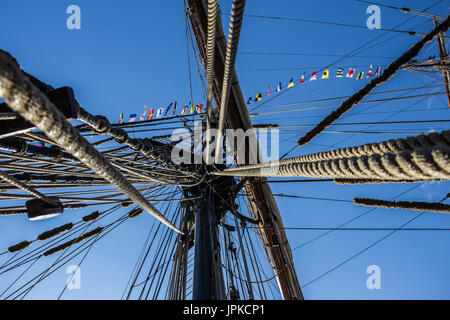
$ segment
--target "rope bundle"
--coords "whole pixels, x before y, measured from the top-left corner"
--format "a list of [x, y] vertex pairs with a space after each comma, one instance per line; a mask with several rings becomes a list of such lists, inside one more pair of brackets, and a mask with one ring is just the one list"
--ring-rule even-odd
[[48, 256], [50, 255], [66, 249], [73, 245], [88, 239], [99, 234], [103, 231], [103, 227], [98, 227], [88, 232], [77, 238], [73, 239], [58, 246], [50, 249], [44, 252], [42, 256]]
[[353, 201], [354, 204], [365, 206], [389, 208], [414, 210], [421, 211], [425, 211], [445, 213], [450, 213], [450, 205], [437, 202], [420, 202], [398, 201], [389, 201], [376, 199], [362, 198], [354, 198]]
[[67, 223], [67, 224], [60, 226], [50, 230], [44, 232], [39, 235], [38, 234], [37, 240], [42, 241], [47, 240], [64, 232], [72, 229], [74, 225], [73, 223]]
[[9, 247], [8, 250], [11, 253], [13, 253], [21, 251], [25, 249], [31, 245], [31, 242], [26, 240]]
[[348, 185], [365, 184], [369, 184], [390, 183], [408, 183], [423, 182], [438, 181], [442, 181], [438, 179], [429, 180], [425, 179], [405, 180], [394, 180], [396, 181], [390, 180], [370, 179], [341, 179], [337, 178], [339, 179], [334, 179], [334, 181], [333, 182], [339, 185]]
[[99, 211], [95, 211], [83, 217], [82, 220], [84, 222], [88, 222], [94, 220], [96, 220], [100, 215]]

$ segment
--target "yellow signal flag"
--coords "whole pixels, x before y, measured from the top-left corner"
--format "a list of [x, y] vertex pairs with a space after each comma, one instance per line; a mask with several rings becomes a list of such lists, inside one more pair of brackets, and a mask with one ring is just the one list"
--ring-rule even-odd
[[329, 69], [325, 69], [323, 73], [321, 79], [328, 79], [329, 77]]
[[288, 82], [287, 88], [290, 88], [294, 86], [295, 85], [293, 79], [294, 78], [291, 78], [289, 84]]

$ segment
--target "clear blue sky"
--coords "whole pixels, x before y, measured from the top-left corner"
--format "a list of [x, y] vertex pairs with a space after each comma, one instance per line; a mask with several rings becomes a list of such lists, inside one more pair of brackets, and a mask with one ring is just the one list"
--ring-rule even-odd
[[[3, 0], [0, 9], [0, 47], [16, 57], [23, 69], [56, 87], [67, 85], [72, 87], [80, 104], [94, 114], [103, 114], [113, 121], [118, 120], [119, 114], [141, 113], [144, 105], [163, 108], [175, 99], [183, 104], [190, 100], [184, 18], [182, 1], [62, 1]], [[450, 231], [405, 231], [396, 233], [302, 290], [306, 299], [450, 299], [449, 258]], [[335, 56], [344, 55], [380, 35], [383, 31], [245, 17], [239, 47], [240, 52], [300, 53], [317, 55], [259, 55], [237, 54], [236, 68], [245, 98], [266, 91], [270, 84], [274, 90], [279, 80], [285, 85], [292, 76], [297, 81], [302, 73], [321, 69], [339, 58]], [[153, 219], [146, 215], [121, 226], [95, 246], [82, 267], [83, 289], [67, 291], [63, 297], [70, 299], [120, 298], [122, 292]], [[330, 67], [331, 79], [315, 81], [293, 89], [263, 106], [349, 95], [364, 85], [368, 80], [335, 79], [336, 67], [365, 66], [356, 71], [367, 71], [369, 65], [386, 65], [421, 38], [417, 36], [389, 33], [366, 47], [359, 55], [373, 57], [352, 57]], [[384, 231], [340, 231], [332, 233], [294, 251], [294, 263], [302, 286], [353, 256], [388, 233]], [[247, 1], [246, 14], [322, 20], [364, 26], [368, 16], [365, 12], [368, 5], [351, 0], [339, 1], [265, 1]], [[403, 100], [380, 104], [367, 104], [358, 106], [338, 122], [387, 121], [450, 119], [444, 95], [432, 98]], [[278, 204], [286, 227], [335, 227], [369, 210], [347, 203], [279, 198]], [[408, 185], [339, 186], [326, 182], [302, 184], [273, 184], [274, 193], [352, 200], [354, 196], [390, 199], [414, 186]], [[73, 216], [64, 215], [54, 221], [32, 223], [21, 217], [2, 218], [0, 226], [0, 249], [67, 221], [73, 221]], [[291, 156], [326, 150], [329, 146], [342, 147], [406, 136], [401, 134], [322, 134], [309, 145], [291, 152]], [[418, 214], [407, 211], [377, 209], [351, 223], [347, 227], [398, 227]], [[267, 115], [253, 118], [254, 123], [315, 124], [332, 109], [319, 109]], [[446, 123], [378, 125], [369, 129], [367, 125], [347, 127], [335, 126], [329, 130], [352, 130], [425, 132], [449, 129]], [[397, 200], [439, 201], [448, 193], [449, 182], [424, 184], [401, 196]], [[382, 91], [441, 84], [422, 75], [401, 71], [393, 79], [375, 90]], [[68, 275], [62, 269], [32, 291], [28, 298], [57, 299]], [[407, 226], [450, 228], [450, 215], [426, 213]], [[82, 15], [82, 30], [66, 29], [66, 7], [72, 4], [80, 5]], [[411, 17], [396, 10], [381, 8], [382, 28], [391, 28]], [[380, 265], [382, 290], [367, 290], [366, 285], [368, 265]], [[322, 231], [287, 231], [292, 249], [318, 235]], [[425, 33], [431, 30], [433, 24], [420, 16], [397, 28]], [[281, 154], [288, 151], [302, 133], [280, 133]], [[411, 1], [391, 0], [388, 4], [422, 10], [435, 1]], [[197, 70], [191, 60], [194, 101], [204, 101]], [[429, 89], [389, 94], [382, 97], [393, 97], [443, 91], [443, 86]], [[448, 14], [449, 1], [443, 1], [429, 11], [443, 15]], [[437, 46], [433, 44], [425, 47], [419, 58], [437, 55]], [[229, 13], [232, 0], [218, 1], [222, 12]], [[2, 275], [0, 281], [2, 288], [15, 277]], [[290, 108], [259, 108], [258, 113]], [[229, 15], [223, 15], [224, 29], [228, 29]], [[405, 108], [406, 112], [394, 114], [388, 112]], [[87, 212], [81, 210], [74, 214], [78, 218]], [[356, 110], [364, 114], [350, 116]], [[323, 101], [312, 106], [324, 106]]]

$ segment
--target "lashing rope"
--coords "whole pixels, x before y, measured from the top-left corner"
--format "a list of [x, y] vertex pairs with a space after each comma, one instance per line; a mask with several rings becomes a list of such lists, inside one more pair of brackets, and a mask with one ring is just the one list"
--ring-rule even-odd
[[62, 251], [71, 246], [85, 240], [97, 235], [101, 233], [104, 229], [103, 227], [98, 227], [76, 238], [62, 244], [56, 247], [52, 248], [48, 250], [43, 253], [43, 256], [48, 256], [58, 252]]
[[423, 134], [413, 137], [402, 138], [398, 139], [366, 144], [354, 147], [349, 147], [323, 152], [311, 154], [280, 160], [258, 164], [243, 166], [228, 169], [225, 171], [239, 171], [243, 169], [253, 169], [286, 164], [337, 159], [342, 158], [367, 155], [368, 156], [375, 154], [393, 153], [403, 151], [413, 151], [425, 147], [430, 147], [439, 146], [450, 147], [450, 130], [439, 133], [433, 132], [425, 135]]
[[209, 163], [210, 153], [210, 141], [211, 137], [210, 135], [212, 112], [213, 83], [214, 79], [214, 59], [215, 53], [216, 31], [217, 4], [217, 0], [208, 0], [208, 24], [207, 33], [206, 56], [206, 67], [207, 89], [206, 119], [206, 162]]
[[374, 207], [380, 207], [392, 209], [404, 209], [421, 211], [425, 211], [445, 213], [450, 213], [450, 205], [442, 203], [436, 202], [422, 202], [396, 201], [390, 201], [377, 199], [363, 198], [354, 198], [353, 203], [358, 205]]
[[306, 162], [297, 162], [286, 164], [255, 169], [247, 169], [217, 172], [216, 175], [228, 176], [255, 177], [297, 177], [328, 178], [386, 180], [397, 181], [422, 179], [429, 180], [450, 180], [450, 148], [446, 147], [430, 147], [412, 151], [403, 151], [395, 153], [374, 154], [370, 156], [362, 155], [364, 156], [340, 158], [329, 160]]

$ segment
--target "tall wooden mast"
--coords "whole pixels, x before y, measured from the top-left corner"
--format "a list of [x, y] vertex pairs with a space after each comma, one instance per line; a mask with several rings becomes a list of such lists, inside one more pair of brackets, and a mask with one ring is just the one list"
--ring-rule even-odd
[[[251, 179], [246, 183], [245, 188], [252, 213], [255, 219], [262, 221], [259, 227], [259, 233], [264, 246], [267, 257], [274, 271], [283, 299], [303, 299], [303, 297], [294, 266], [292, 254], [285, 232], [281, 216], [277, 205], [266, 179]], [[227, 127], [234, 129], [251, 129], [252, 125], [236, 73], [233, 71], [234, 80], [231, 89], [226, 120]], [[188, 5], [188, 15], [204, 66], [206, 67], [207, 5], [206, 0], [186, 0]], [[215, 81], [213, 87], [213, 95], [217, 105], [220, 105], [220, 100], [224, 71], [224, 63], [227, 44], [222, 25], [221, 20], [217, 18], [216, 41], [216, 46], [214, 62]], [[254, 159], [261, 163], [260, 154], [252, 154], [252, 150], [246, 150], [248, 160]]]

